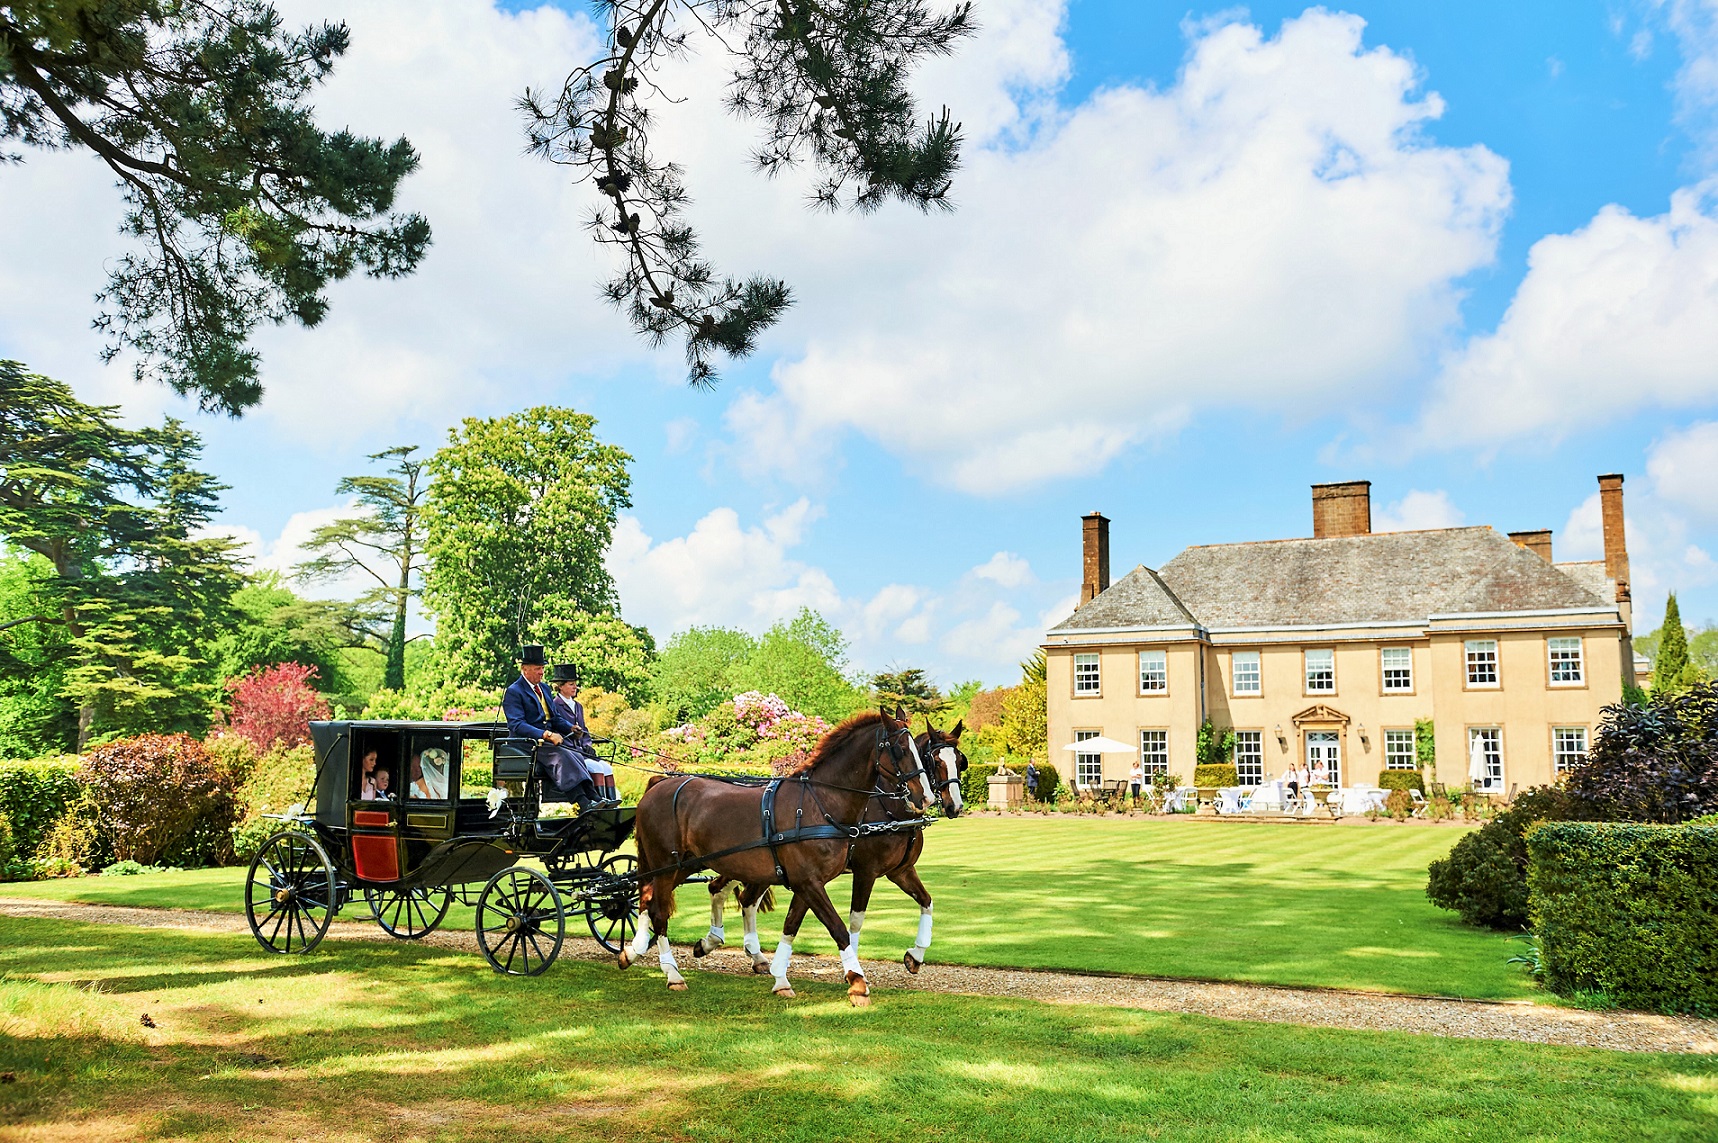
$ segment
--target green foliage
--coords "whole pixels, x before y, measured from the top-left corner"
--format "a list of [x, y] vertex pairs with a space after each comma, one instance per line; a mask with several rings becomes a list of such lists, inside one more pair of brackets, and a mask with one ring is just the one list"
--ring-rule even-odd
[[197, 399], [204, 410], [238, 414], [259, 401], [258, 357], [247, 341], [259, 322], [318, 324], [327, 311], [326, 286], [361, 269], [374, 278], [409, 274], [429, 244], [429, 226], [419, 214], [390, 214], [396, 189], [419, 159], [405, 138], [390, 143], [315, 127], [310, 96], [350, 44], [346, 26], [333, 24], [286, 33], [272, 6], [259, 0], [222, 0], [193, 4], [146, 0], [64, 3], [53, 0], [23, 0], [0, 7], [0, 135], [36, 147], [89, 150], [116, 175], [127, 207], [123, 228], [132, 250], [111, 262], [97, 327], [108, 335], [107, 359], [128, 348], [138, 354], [137, 377], [152, 376]]
[[0, 543], [0, 624], [10, 624], [0, 635], [0, 758], [25, 758], [75, 743], [77, 736], [77, 711], [64, 694], [68, 654], [64, 624], [28, 620], [32, 616], [52, 616], [57, 603], [54, 597], [55, 578], [52, 566], [44, 557], [33, 553], [12, 554]]
[[1047, 655], [1042, 649], [1034, 653], [1032, 657], [1020, 664], [1022, 675], [1022, 683], [1047, 685]]
[[1237, 768], [1234, 763], [1217, 763], [1213, 764], [1199, 764], [1194, 767], [1193, 786], [1201, 788], [1212, 788], [1233, 787], [1238, 784]]
[[597, 440], [595, 418], [565, 409], [537, 407], [502, 418], [466, 418], [431, 459], [426, 526], [425, 604], [437, 617], [437, 660], [448, 682], [499, 688], [511, 681], [521, 646], [544, 642], [539, 629], [551, 615], [564, 631], [577, 615], [615, 615], [616, 591], [604, 563], [619, 510], [630, 505], [629, 454]]
[[1423, 775], [1420, 771], [1392, 770], [1387, 769], [1380, 772], [1377, 782], [1378, 788], [1388, 790], [1416, 790], [1423, 795], [1425, 791]]
[[1653, 662], [1653, 698], [1673, 694], [1685, 686], [1684, 675], [1690, 665], [1686, 632], [1682, 625], [1676, 596], [1673, 592], [1668, 595], [1663, 621], [1659, 630], [1657, 654]]
[[1675, 823], [1718, 810], [1718, 684], [1704, 682], [1658, 694], [1648, 705], [1617, 704], [1606, 708], [1586, 762], [1567, 777], [1567, 790], [1593, 806], [1592, 818]]
[[[372, 611], [386, 617], [385, 658], [382, 687], [401, 691], [405, 684], [406, 623], [410, 600], [421, 594], [421, 571], [423, 540], [424, 462], [411, 458], [417, 446], [397, 446], [369, 456], [372, 461], [394, 460], [386, 475], [345, 476], [336, 486], [336, 495], [353, 497], [360, 512], [319, 527], [303, 547], [318, 554], [298, 568], [298, 574], [309, 579], [329, 579], [357, 573], [374, 580], [356, 602], [360, 612]], [[375, 564], [381, 563], [388, 574], [376, 571]]]
[[1563, 996], [1585, 991], [1604, 992], [1627, 1006], [1718, 1015], [1718, 829], [1707, 825], [1659, 826], [1606, 823], [1544, 823], [1527, 833], [1534, 930], [1541, 942], [1546, 986]]
[[1045, 803], [1052, 802], [1061, 786], [1061, 774], [1054, 766], [1046, 765], [1037, 766], [1038, 782], [1036, 800]]
[[1416, 757], [1419, 768], [1423, 773], [1436, 774], [1436, 752], [1435, 729], [1433, 719], [1423, 718], [1415, 721], [1414, 732]]
[[1469, 924], [1504, 930], [1521, 929], [1528, 921], [1529, 894], [1527, 882], [1528, 851], [1523, 837], [1530, 826], [1546, 820], [1575, 820], [1591, 814], [1588, 806], [1560, 789], [1537, 786], [1520, 794], [1508, 809], [1456, 843], [1447, 858], [1431, 863], [1426, 895], [1437, 906], [1455, 911]]
[[20, 860], [10, 823], [5, 814], [0, 812], [0, 881], [8, 881], [20, 879], [27, 874], [27, 868], [24, 862]]
[[[1220, 731], [1208, 717], [1202, 723], [1197, 733], [1195, 755], [1197, 767], [1213, 767], [1229, 765], [1232, 773], [1236, 735], [1232, 728], [1225, 728]], [[1195, 776], [1195, 785], [1206, 785]], [[1234, 785], [1232, 779], [1224, 785]]]
[[17, 855], [26, 857], [34, 853], [45, 836], [81, 795], [82, 788], [75, 777], [79, 759], [71, 757], [0, 763], [0, 814], [8, 818]]
[[960, 777], [960, 785], [963, 803], [970, 807], [984, 807], [988, 802], [988, 779], [998, 772], [999, 766], [995, 764], [984, 764], [970, 763], [967, 769]]
[[864, 702], [863, 692], [850, 681], [846, 674], [847, 641], [841, 631], [810, 608], [803, 608], [793, 620], [775, 623], [760, 639], [740, 669], [738, 693], [747, 689], [776, 694], [795, 710], [835, 723], [858, 710]]
[[1046, 757], [1048, 748], [1047, 729], [1047, 682], [1032, 677], [1032, 672], [1028, 671], [1024, 681], [1008, 691], [1003, 700], [1002, 724], [1008, 751], [1015, 756], [1041, 758]]
[[361, 715], [365, 719], [389, 719], [435, 721], [501, 720], [503, 688], [457, 685], [429, 672], [409, 675], [407, 691], [378, 690], [372, 694]]
[[938, 714], [948, 708], [949, 702], [921, 667], [879, 672], [871, 679], [872, 703], [891, 710], [903, 706], [911, 717], [927, 717]]
[[316, 667], [318, 688], [333, 701], [360, 705], [368, 690], [343, 651], [367, 644], [366, 613], [346, 602], [304, 599], [295, 593], [278, 572], [264, 571], [250, 576], [231, 598], [232, 621], [207, 639], [208, 657], [218, 678], [227, 679], [241, 676], [256, 667], [267, 667], [290, 662]]
[[653, 670], [652, 685], [655, 701], [662, 706], [671, 720], [678, 722], [702, 718], [718, 705], [749, 688], [741, 685], [742, 666], [756, 649], [756, 641], [742, 631], [712, 627], [708, 628], [692, 627], [673, 636], [657, 657]]
[[579, 667], [582, 685], [599, 687], [625, 695], [629, 703], [642, 704], [649, 700], [655, 655], [654, 640], [646, 628], [632, 626], [613, 613], [579, 611], [563, 598], [546, 603], [536, 631], [551, 658], [557, 663], [573, 663]]

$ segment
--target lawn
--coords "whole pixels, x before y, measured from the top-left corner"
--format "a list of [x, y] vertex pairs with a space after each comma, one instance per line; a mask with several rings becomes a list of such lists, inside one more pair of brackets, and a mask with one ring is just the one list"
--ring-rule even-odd
[[[1522, 940], [1471, 928], [1424, 899], [1425, 867], [1463, 836], [1458, 829], [1377, 825], [1340, 827], [1091, 818], [975, 818], [941, 822], [930, 831], [921, 873], [937, 900], [933, 959], [974, 964], [1056, 968], [1493, 998], [1545, 997], [1509, 958], [1525, 949]], [[241, 874], [238, 870], [204, 870], [185, 873], [2, 885], [0, 894], [121, 904], [238, 910]], [[916, 932], [917, 907], [887, 882], [879, 884], [862, 933], [866, 956], [898, 957]], [[708, 908], [702, 888], [683, 887], [673, 936], [689, 942], [704, 932]], [[829, 940], [809, 919], [797, 949], [829, 952]], [[762, 920], [765, 948], [773, 947], [780, 913]], [[454, 909], [447, 924], [470, 926], [470, 910]], [[832, 891], [844, 911], [849, 890], [843, 880]], [[728, 931], [737, 943], [739, 917], [730, 909]]]
[[501, 979], [468, 955], [430, 948], [343, 942], [312, 958], [261, 957], [245, 937], [0, 917], [0, 1073], [0, 1139], [540, 1140], [586, 1137], [788, 1143], [816, 1140], [1180, 1140], [1711, 1139], [1718, 1130], [1718, 1060], [1220, 1021], [1195, 1017], [920, 993], [880, 993], [871, 1010], [849, 1009], [840, 985], [807, 984], [798, 1000], [782, 1001], [751, 977], [695, 977], [690, 993], [667, 993], [654, 975], [571, 961], [538, 979]]

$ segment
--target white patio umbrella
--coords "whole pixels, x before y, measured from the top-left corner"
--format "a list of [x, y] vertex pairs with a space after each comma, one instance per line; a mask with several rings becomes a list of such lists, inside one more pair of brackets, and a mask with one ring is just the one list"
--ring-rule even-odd
[[1122, 753], [1133, 754], [1138, 752], [1137, 747], [1103, 736], [1098, 736], [1067, 745], [1063, 748], [1068, 752], [1087, 753]]

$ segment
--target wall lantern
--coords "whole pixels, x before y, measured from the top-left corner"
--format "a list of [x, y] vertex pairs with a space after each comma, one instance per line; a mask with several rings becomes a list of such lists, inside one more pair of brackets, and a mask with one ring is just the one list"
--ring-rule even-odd
[[1274, 728], [1274, 733], [1279, 742], [1280, 747], [1286, 750], [1287, 746], [1287, 742], [1281, 725], [1277, 724]]
[[1369, 738], [1366, 728], [1363, 723], [1358, 725], [1357, 732], [1364, 746], [1369, 749]]

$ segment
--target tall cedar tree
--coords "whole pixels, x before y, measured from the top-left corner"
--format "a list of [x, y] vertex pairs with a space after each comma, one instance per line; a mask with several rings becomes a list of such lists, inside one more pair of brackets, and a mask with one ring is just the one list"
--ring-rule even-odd
[[607, 37], [602, 57], [573, 71], [555, 96], [527, 90], [521, 100], [530, 151], [593, 182], [604, 201], [586, 224], [598, 242], [621, 247], [625, 262], [604, 292], [653, 346], [676, 334], [683, 339], [691, 384], [714, 384], [716, 353], [741, 358], [753, 352], [757, 335], [778, 319], [791, 300], [787, 284], [772, 278], [719, 278], [682, 213], [689, 199], [678, 165], [651, 152], [652, 113], [645, 99], [670, 100], [659, 84], [663, 64], [686, 53], [695, 35], [729, 49], [735, 65], [726, 100], [730, 110], [762, 120], [765, 136], [752, 157], [759, 171], [771, 176], [810, 158], [820, 174], [812, 199], [817, 206], [871, 211], [893, 199], [924, 209], [947, 208], [952, 177], [958, 166], [961, 131], [946, 109], [923, 123], [906, 79], [923, 57], [947, 54], [974, 29], [969, 2], [939, 13], [923, 0], [595, 0]]
[[1686, 632], [1681, 622], [1678, 602], [1674, 593], [1669, 593], [1661, 629], [1657, 655], [1653, 664], [1653, 691], [1655, 695], [1675, 694], [1684, 684], [1684, 675], [1689, 663], [1688, 646]]
[[[304, 547], [318, 556], [296, 568], [299, 575], [312, 579], [327, 579], [359, 571], [377, 582], [358, 599], [359, 606], [380, 608], [389, 616], [383, 687], [396, 691], [404, 689], [407, 614], [410, 600], [420, 593], [419, 580], [423, 555], [423, 513], [427, 481], [422, 478], [426, 462], [412, 458], [418, 446], [398, 446], [371, 455], [370, 460], [396, 462], [386, 475], [345, 477], [337, 484], [336, 495], [353, 496], [364, 511], [318, 528]], [[382, 562], [386, 575], [371, 565]]]
[[418, 214], [391, 212], [399, 183], [419, 164], [411, 144], [322, 131], [313, 123], [308, 99], [350, 44], [345, 25], [325, 24], [289, 34], [271, 5], [252, 0], [22, 0], [0, 6], [0, 136], [34, 148], [90, 150], [114, 172], [127, 205], [122, 231], [135, 245], [112, 264], [96, 324], [108, 337], [106, 360], [129, 348], [137, 353], [136, 374], [165, 382], [210, 409], [238, 415], [261, 399], [257, 354], [247, 342], [261, 321], [317, 325], [327, 312], [326, 286], [360, 269], [374, 278], [412, 273], [431, 240], [428, 223]]
[[129, 430], [116, 422], [116, 408], [84, 405], [61, 383], [0, 360], [0, 405], [11, 414], [0, 421], [0, 539], [44, 558], [53, 573], [38, 583], [38, 596], [47, 604], [40, 613], [11, 619], [6, 625], [43, 624], [63, 629], [67, 651], [62, 695], [77, 707], [77, 749], [94, 739], [134, 729], [202, 729], [219, 688], [202, 657], [203, 638], [228, 620], [231, 596], [242, 581], [228, 540], [197, 535], [211, 520], [221, 486], [193, 467], [201, 448], [198, 437], [170, 419], [159, 429]]
[[[577, 616], [613, 616], [617, 610], [616, 590], [603, 562], [620, 509], [630, 506], [629, 453], [597, 440], [595, 418], [566, 409], [539, 407], [495, 419], [466, 418], [429, 462], [431, 480], [426, 504], [424, 600], [437, 619], [436, 656], [448, 682], [495, 687], [509, 682], [521, 645], [543, 642], [554, 655], [565, 649], [550, 645], [548, 627], [598, 638], [620, 634], [611, 627], [577, 625]], [[583, 657], [606, 661], [609, 654], [587, 645]], [[648, 638], [621, 624], [632, 640]]]
[[881, 672], [872, 678], [872, 690], [878, 704], [885, 708], [904, 707], [910, 715], [928, 717], [946, 710], [950, 703], [922, 668], [909, 668]]

